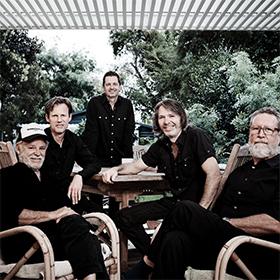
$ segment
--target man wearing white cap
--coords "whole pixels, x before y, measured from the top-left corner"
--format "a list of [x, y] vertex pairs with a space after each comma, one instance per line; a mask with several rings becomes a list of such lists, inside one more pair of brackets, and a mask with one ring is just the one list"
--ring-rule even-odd
[[[57, 184], [46, 169], [42, 167], [48, 145], [48, 137], [41, 126], [35, 123], [23, 126], [19, 134], [16, 146], [19, 162], [12, 166], [0, 170], [1, 182], [1, 231], [21, 225], [34, 225], [43, 230], [48, 237], [53, 247], [56, 260], [63, 260], [68, 259], [73, 269], [75, 277], [79, 279], [109, 279], [104, 263], [99, 242], [97, 237], [91, 233], [92, 227], [84, 218], [75, 212], [72, 208], [68, 207], [64, 200], [58, 195], [54, 195], [57, 191]], [[35, 239], [31, 236], [24, 233], [19, 235], [5, 238], [1, 242], [1, 247], [4, 260], [8, 262], [17, 262], [22, 255], [33, 245]], [[37, 252], [30, 258], [29, 262], [41, 262], [43, 257], [41, 252]], [[68, 199], [69, 205], [72, 204]]]

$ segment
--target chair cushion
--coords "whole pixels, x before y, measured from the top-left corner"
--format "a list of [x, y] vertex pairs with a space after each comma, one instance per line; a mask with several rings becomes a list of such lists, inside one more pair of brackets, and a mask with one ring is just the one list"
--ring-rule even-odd
[[[199, 270], [188, 267], [186, 271], [185, 272], [185, 279], [188, 280], [214, 280], [214, 274], [215, 272], [211, 270]], [[226, 280], [243, 280], [243, 279], [227, 274], [226, 275]]]
[[[22, 278], [33, 279], [44, 279], [44, 263], [38, 263], [34, 264], [26, 264], [17, 272], [16, 277]], [[69, 262], [67, 261], [56, 261], [55, 264], [55, 276], [56, 278], [64, 276], [73, 273], [72, 268]], [[6, 265], [0, 265], [0, 273], [4, 273], [7, 274], [12, 269], [15, 264], [8, 264]]]
[[[33, 279], [44, 279], [44, 263], [38, 263], [34, 264], [26, 264], [17, 272], [16, 277], [22, 278]], [[69, 261], [56, 261], [55, 264], [55, 277], [57, 278], [71, 274], [72, 274], [73, 271]], [[4, 263], [1, 257], [1, 250], [0, 253], [0, 273], [3, 273], [8, 274], [10, 270], [14, 267], [15, 264], [4, 264]], [[111, 251], [109, 247], [109, 246], [102, 242], [101, 246], [101, 250], [103, 257], [104, 261], [105, 260], [111, 256]]]

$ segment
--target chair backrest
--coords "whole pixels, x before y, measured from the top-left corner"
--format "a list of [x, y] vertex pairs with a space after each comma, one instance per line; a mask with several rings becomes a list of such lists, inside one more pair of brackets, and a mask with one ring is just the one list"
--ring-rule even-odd
[[223, 174], [216, 193], [214, 198], [209, 209], [211, 211], [213, 208], [217, 199], [221, 193], [228, 178], [228, 177], [232, 172], [235, 169], [251, 159], [252, 157], [250, 154], [248, 145], [244, 145], [241, 148], [239, 144], [234, 144], [230, 155], [227, 164], [226, 168]]
[[13, 145], [10, 141], [6, 142], [0, 142], [0, 169], [14, 165], [18, 161], [14, 150]]
[[149, 148], [149, 146], [137, 145], [139, 146], [133, 146], [133, 156], [134, 160], [136, 160], [142, 157], [142, 155], [146, 153]]

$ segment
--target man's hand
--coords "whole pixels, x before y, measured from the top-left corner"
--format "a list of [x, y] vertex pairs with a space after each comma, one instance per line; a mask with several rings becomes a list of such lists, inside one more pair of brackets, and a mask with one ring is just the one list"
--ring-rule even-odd
[[79, 215], [74, 211], [74, 210], [68, 207], [65, 206], [53, 212], [54, 214], [54, 218], [56, 221], [56, 223], [60, 223], [59, 222], [62, 218], [75, 214]]
[[118, 175], [118, 167], [114, 167], [110, 169], [102, 174], [102, 179], [104, 183], [113, 184], [113, 182], [116, 178]]
[[74, 175], [73, 179], [69, 187], [67, 195], [70, 200], [72, 197], [72, 204], [78, 204], [78, 202], [81, 198], [81, 192], [83, 185], [83, 180], [81, 175], [77, 174], [75, 175]]

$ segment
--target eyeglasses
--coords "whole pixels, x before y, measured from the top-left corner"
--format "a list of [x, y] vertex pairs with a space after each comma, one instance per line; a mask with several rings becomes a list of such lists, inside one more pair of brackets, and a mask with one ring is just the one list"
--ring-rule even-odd
[[261, 130], [263, 131], [265, 135], [272, 135], [275, 131], [279, 131], [279, 129], [275, 128], [273, 129], [269, 127], [261, 127], [255, 126], [250, 128], [251, 134], [259, 134]]

